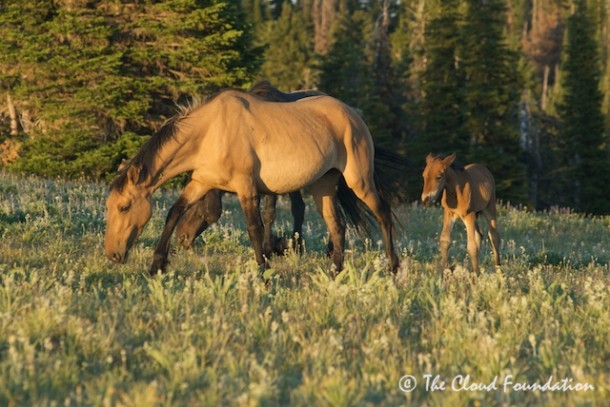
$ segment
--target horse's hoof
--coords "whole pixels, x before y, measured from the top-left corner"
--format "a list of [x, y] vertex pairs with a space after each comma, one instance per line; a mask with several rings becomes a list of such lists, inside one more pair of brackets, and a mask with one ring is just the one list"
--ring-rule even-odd
[[191, 242], [188, 234], [185, 233], [185, 234], [180, 235], [178, 238], [178, 243], [185, 249], [190, 249], [191, 247]]
[[287, 251], [290, 248], [288, 240], [284, 237], [281, 237], [276, 239], [274, 247], [274, 252], [278, 255], [285, 255]]
[[149, 270], [149, 275], [154, 276], [160, 273], [163, 274], [165, 271], [168, 261], [165, 259], [155, 259], [152, 264]]

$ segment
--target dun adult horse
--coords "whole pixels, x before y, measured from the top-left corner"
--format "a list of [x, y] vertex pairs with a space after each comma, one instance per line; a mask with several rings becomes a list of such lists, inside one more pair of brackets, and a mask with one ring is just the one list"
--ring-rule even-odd
[[129, 251], [152, 215], [151, 196], [163, 183], [181, 173], [192, 172], [190, 180], [169, 212], [162, 235], [156, 250], [151, 271], [163, 270], [166, 262], [168, 243], [176, 225], [187, 208], [214, 189], [236, 192], [245, 216], [249, 235], [259, 265], [263, 265], [268, 254], [263, 249], [262, 227], [259, 206], [260, 194], [282, 194], [306, 188], [311, 194], [328, 228], [333, 248], [332, 259], [337, 270], [342, 269], [345, 227], [338, 214], [336, 202], [336, 187], [340, 177], [353, 192], [371, 211], [380, 225], [391, 269], [395, 271], [399, 265], [393, 243], [393, 226], [390, 206], [379, 194], [374, 178], [374, 149], [370, 132], [361, 118], [352, 108], [329, 96], [309, 97], [294, 103], [273, 103], [242, 91], [230, 90], [220, 93], [188, 111], [169, 120], [140, 150], [127, 166], [123, 168], [112, 183], [106, 204], [107, 216], [105, 251], [108, 258], [115, 262], [125, 262]]
[[[221, 192], [214, 190], [187, 209], [176, 228], [176, 236], [179, 243], [185, 248], [190, 248], [195, 238], [201, 234], [210, 225], [218, 221], [222, 211]], [[378, 187], [392, 192], [392, 198], [403, 199], [399, 190], [402, 186], [399, 180], [392, 176], [391, 172], [403, 172], [409, 165], [405, 157], [381, 147], [375, 146], [375, 181]], [[350, 226], [361, 229], [362, 235], [366, 236], [371, 231], [363, 224], [369, 222], [365, 209], [356, 207], [351, 192], [341, 180], [338, 187], [339, 208], [342, 216]], [[285, 239], [279, 239], [273, 236], [271, 228], [276, 216], [277, 195], [264, 195], [264, 208], [262, 212], [264, 236], [263, 247], [278, 254], [283, 254], [287, 246]], [[297, 101], [306, 97], [327, 95], [316, 90], [307, 90], [288, 93], [281, 92], [267, 81], [259, 81], [248, 92], [271, 102], [287, 103]], [[305, 205], [299, 190], [289, 193], [294, 224], [291, 236], [296, 237], [296, 249], [301, 250], [302, 227], [304, 219]]]
[[475, 273], [479, 273], [478, 261], [482, 234], [477, 221], [478, 214], [482, 214], [487, 219], [489, 226], [488, 234], [490, 239], [496, 267], [500, 265], [500, 236], [497, 230], [497, 221], [495, 187], [495, 181], [490, 171], [481, 164], [470, 164], [461, 169], [453, 165], [456, 157], [455, 153], [445, 158], [435, 157], [429, 154], [426, 158], [426, 166], [423, 172], [424, 185], [421, 197], [423, 203], [426, 207], [440, 199], [444, 210], [443, 226], [440, 238], [440, 249], [443, 269], [447, 267], [448, 259], [448, 251], [451, 243], [450, 234], [454, 222], [458, 217], [464, 222], [467, 232], [467, 248], [472, 264], [472, 268]]

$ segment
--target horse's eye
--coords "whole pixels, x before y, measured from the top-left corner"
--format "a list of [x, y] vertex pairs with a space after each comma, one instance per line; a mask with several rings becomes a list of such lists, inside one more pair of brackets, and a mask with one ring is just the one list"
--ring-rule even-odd
[[131, 206], [131, 204], [126, 204], [128, 205], [120, 206], [119, 208], [120, 212], [124, 213], [129, 211], [129, 210]]
[[441, 180], [443, 176], [442, 175], [438, 175], [436, 178], [437, 180]]

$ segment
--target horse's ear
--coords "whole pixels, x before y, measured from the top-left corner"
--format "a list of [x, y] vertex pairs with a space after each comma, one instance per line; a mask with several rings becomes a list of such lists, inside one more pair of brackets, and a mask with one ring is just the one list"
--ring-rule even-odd
[[443, 164], [445, 168], [446, 168], [453, 164], [456, 158], [456, 154], [454, 153], [450, 155], [443, 159]]
[[426, 157], [426, 163], [429, 164], [433, 159], [434, 158], [432, 154], [430, 152]]
[[123, 170], [128, 164], [128, 161], [124, 159], [122, 159], [122, 161], [118, 168], [117, 172], [119, 172]]
[[127, 173], [128, 179], [129, 179], [131, 183], [136, 184], [138, 183], [140, 173], [140, 169], [133, 165], [128, 168]]

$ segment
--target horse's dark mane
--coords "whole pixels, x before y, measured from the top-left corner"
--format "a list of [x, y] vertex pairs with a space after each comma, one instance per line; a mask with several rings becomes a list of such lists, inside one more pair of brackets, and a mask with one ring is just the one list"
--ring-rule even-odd
[[126, 182], [129, 167], [133, 166], [140, 168], [137, 183], [143, 182], [149, 176], [149, 170], [158, 151], [169, 141], [173, 139], [176, 133], [177, 123], [184, 117], [189, 114], [193, 107], [184, 108], [177, 114], [167, 119], [155, 134], [147, 141], [144, 144], [134, 158], [124, 168], [119, 171], [117, 176], [110, 185], [110, 190], [116, 190], [121, 191]]
[[248, 92], [249, 94], [254, 95], [266, 101], [273, 102], [281, 102], [279, 103], [293, 102], [307, 97], [316, 96], [325, 96], [326, 94], [317, 90], [309, 90], [286, 93], [282, 92], [275, 87], [267, 80], [262, 80], [253, 85]]
[[326, 95], [324, 93], [316, 90], [301, 91], [288, 94], [280, 91], [276, 88], [267, 80], [257, 82], [248, 92], [238, 89], [227, 89], [213, 94], [201, 101], [194, 100], [190, 105], [184, 106], [178, 106], [179, 112], [165, 121], [159, 129], [142, 147], [133, 159], [122, 169], [118, 172], [117, 177], [110, 183], [110, 190], [115, 190], [122, 191], [127, 180], [128, 168], [132, 166], [140, 168], [137, 183], [138, 184], [146, 180], [149, 175], [149, 168], [151, 168], [155, 157], [158, 152], [166, 143], [174, 138], [176, 134], [177, 126], [183, 118], [189, 115], [195, 109], [210, 102], [223, 92], [230, 90], [236, 91], [256, 96], [263, 100], [271, 102], [292, 102], [306, 97]]

